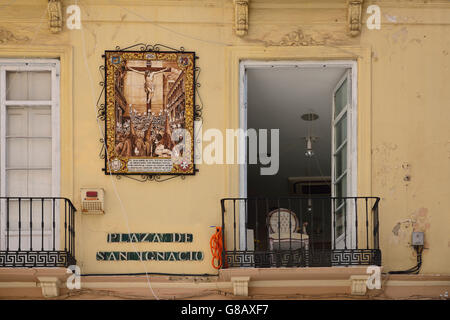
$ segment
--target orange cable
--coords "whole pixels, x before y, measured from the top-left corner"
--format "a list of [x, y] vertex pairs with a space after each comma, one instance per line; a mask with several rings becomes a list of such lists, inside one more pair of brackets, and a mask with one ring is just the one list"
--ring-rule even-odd
[[[213, 268], [218, 269], [222, 267], [223, 263], [223, 259], [222, 254], [224, 250], [224, 247], [222, 233], [222, 228], [220, 227], [215, 227], [216, 231], [212, 236], [210, 240], [210, 244], [211, 252], [213, 257], [212, 260], [212, 264]], [[217, 261], [217, 266], [216, 263], [216, 259]]]

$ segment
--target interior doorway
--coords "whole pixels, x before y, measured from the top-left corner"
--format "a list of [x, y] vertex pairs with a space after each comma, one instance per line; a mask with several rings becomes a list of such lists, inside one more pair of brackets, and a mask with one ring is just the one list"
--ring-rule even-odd
[[[352, 228], [354, 217], [352, 209], [346, 206], [342, 198], [356, 196], [356, 84], [356, 61], [310, 61], [300, 62], [278, 61], [241, 61], [240, 124], [242, 129], [279, 129], [279, 171], [273, 175], [261, 175], [261, 162], [242, 165], [240, 171], [240, 196], [244, 198], [262, 197], [277, 200], [271, 203], [258, 204], [250, 201], [248, 205], [266, 206], [266, 210], [248, 217], [247, 229], [241, 223], [240, 246], [244, 247], [250, 237], [243, 230], [250, 229], [259, 234], [258, 239], [267, 239], [269, 231], [267, 213], [281, 207], [295, 213], [302, 233], [309, 235], [312, 249], [353, 248], [356, 236]], [[252, 244], [258, 250], [269, 250], [269, 241]], [[245, 145], [240, 144], [240, 152], [244, 152], [248, 161], [248, 139]], [[303, 199], [283, 203], [282, 197], [298, 197]], [[251, 212], [254, 208], [241, 209], [241, 221], [245, 221], [245, 210]], [[322, 201], [314, 198], [330, 199], [339, 198], [335, 201]], [[265, 157], [258, 150], [258, 158]]]

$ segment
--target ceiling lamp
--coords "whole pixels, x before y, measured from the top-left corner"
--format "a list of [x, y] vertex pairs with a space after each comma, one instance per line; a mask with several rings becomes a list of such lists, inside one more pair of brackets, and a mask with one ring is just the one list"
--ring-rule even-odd
[[[308, 127], [308, 135], [309, 136], [305, 137], [306, 143], [306, 148], [305, 155], [306, 157], [310, 157], [314, 156], [314, 152], [313, 150], [312, 143], [316, 141], [317, 137], [312, 136], [311, 131], [311, 124], [309, 124]], [[316, 120], [320, 117], [316, 114], [311, 112], [310, 113], [306, 113], [302, 115], [301, 116], [302, 120], [311, 122]]]
[[314, 121], [318, 119], [320, 117], [317, 114], [313, 113], [306, 113], [301, 116], [302, 120], [307, 121]]
[[314, 152], [312, 147], [312, 143], [316, 140], [316, 137], [309, 136], [305, 138], [306, 140], [306, 147], [305, 156], [310, 157], [314, 156]]

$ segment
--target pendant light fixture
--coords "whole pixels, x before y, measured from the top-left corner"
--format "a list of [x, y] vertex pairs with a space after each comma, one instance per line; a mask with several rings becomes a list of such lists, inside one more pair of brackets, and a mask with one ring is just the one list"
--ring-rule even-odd
[[[306, 113], [301, 116], [302, 120], [306, 121], [308, 123], [307, 126], [307, 136], [305, 137], [304, 138], [306, 142], [306, 146], [305, 155], [308, 159], [308, 162], [315, 154], [313, 148], [313, 142], [314, 142], [319, 138], [312, 135], [312, 122], [317, 120], [320, 117], [316, 114], [311, 112], [312, 113]], [[313, 203], [311, 195], [310, 184], [308, 187], [308, 191], [307, 212], [311, 214], [312, 214], [313, 207]], [[310, 172], [306, 173], [309, 177], [310, 173]], [[309, 162], [307, 168], [309, 169], [310, 165], [309, 166]]]

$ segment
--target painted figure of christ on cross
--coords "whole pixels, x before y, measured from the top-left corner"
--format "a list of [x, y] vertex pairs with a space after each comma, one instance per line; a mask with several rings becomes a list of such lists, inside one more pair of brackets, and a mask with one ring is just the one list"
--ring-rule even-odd
[[144, 82], [144, 88], [146, 93], [147, 101], [146, 99], [147, 107], [147, 111], [151, 109], [151, 100], [154, 94], [154, 84], [153, 79], [155, 75], [160, 73], [167, 72], [168, 72], [172, 69], [168, 67], [165, 68], [161, 67], [152, 67], [146, 66], [148, 67], [128, 67], [127, 70], [135, 72], [139, 74], [143, 74], [145, 79]]

